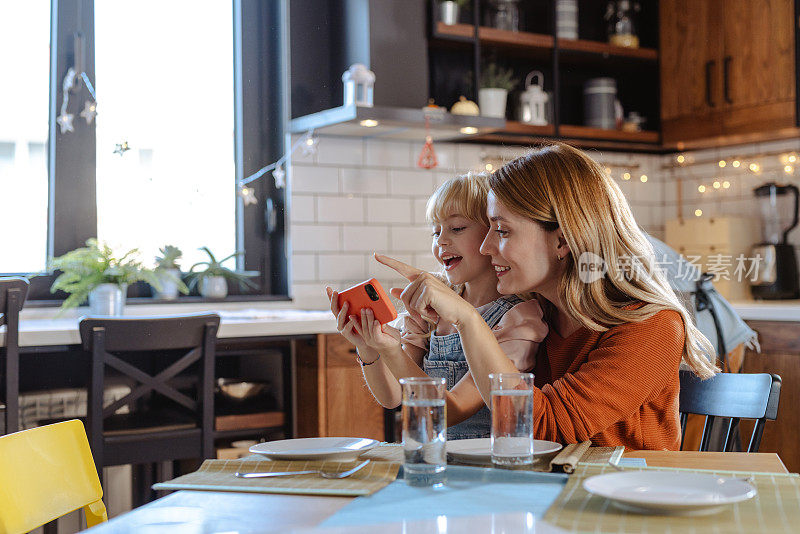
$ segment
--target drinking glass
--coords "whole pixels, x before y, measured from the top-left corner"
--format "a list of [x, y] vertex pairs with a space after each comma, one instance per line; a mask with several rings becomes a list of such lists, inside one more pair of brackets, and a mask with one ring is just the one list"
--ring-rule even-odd
[[491, 412], [492, 418], [491, 439], [492, 461], [497, 466], [510, 466], [531, 464], [534, 458], [533, 437], [533, 383], [534, 375], [530, 373], [498, 373], [489, 375], [491, 382]]
[[445, 402], [446, 382], [445, 378], [429, 378], [410, 377], [400, 379], [402, 390], [402, 436], [404, 452], [404, 462], [403, 466], [404, 478], [408, 484], [415, 486], [439, 486], [445, 482], [446, 457], [446, 406]]

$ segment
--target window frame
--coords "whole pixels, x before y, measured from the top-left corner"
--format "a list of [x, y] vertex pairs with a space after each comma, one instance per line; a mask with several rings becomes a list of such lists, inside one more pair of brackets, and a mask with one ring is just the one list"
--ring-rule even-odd
[[[94, 47], [94, 0], [51, 0], [51, 38], [48, 155], [48, 225], [47, 260], [84, 245], [87, 239], [96, 236], [97, 224], [95, 155], [96, 147], [95, 123], [88, 125], [83, 121], [74, 121], [75, 131], [62, 135], [56, 121], [63, 92], [61, 81], [68, 68], [75, 66], [76, 57], [91, 80], [95, 80]], [[233, 0], [234, 122], [235, 179], [230, 186], [236, 191], [237, 182], [283, 154], [288, 105], [287, 81], [287, 1]], [[245, 251], [236, 268], [259, 272], [256, 291], [243, 293], [232, 283], [228, 301], [269, 300], [289, 300], [289, 284], [286, 228], [286, 189], [277, 189], [268, 176], [251, 184], [259, 203], [247, 206], [236, 196], [236, 248]], [[47, 273], [4, 273], [0, 276], [13, 275], [29, 276], [31, 284], [26, 307], [58, 306], [67, 295], [62, 292], [50, 294], [50, 286], [57, 275]], [[128, 303], [154, 303], [149, 286], [139, 282], [128, 289]], [[179, 296], [174, 302], [201, 302], [209, 300], [198, 296]], [[71, 97], [78, 100], [89, 94], [82, 84]], [[276, 222], [271, 232], [266, 229], [270, 216]]]

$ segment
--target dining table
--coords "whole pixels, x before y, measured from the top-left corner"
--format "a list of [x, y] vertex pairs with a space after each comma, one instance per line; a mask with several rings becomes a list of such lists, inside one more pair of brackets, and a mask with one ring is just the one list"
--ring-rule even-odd
[[[202, 528], [195, 531], [187, 530], [175, 530], [175, 532], [234, 533], [257, 532], [287, 532], [312, 530], [353, 501], [354, 497], [298, 495], [181, 490], [173, 492], [150, 503], [116, 517], [87, 531], [92, 534], [127, 532], [147, 532], [142, 526], [157, 523], [160, 516], [194, 510], [202, 510], [203, 517]], [[643, 459], [648, 467], [662, 467], [695, 470], [715, 470], [785, 474], [789, 472], [776, 453], [672, 451], [625, 451], [625, 459]]]

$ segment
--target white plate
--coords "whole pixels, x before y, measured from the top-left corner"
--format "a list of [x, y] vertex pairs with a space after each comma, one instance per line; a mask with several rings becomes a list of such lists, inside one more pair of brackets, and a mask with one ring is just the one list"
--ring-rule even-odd
[[[474, 439], [468, 439], [447, 441], [446, 448], [449, 455], [456, 461], [464, 463], [475, 463], [482, 464], [491, 462], [491, 438], [476, 438]], [[562, 445], [554, 442], [539, 440], [534, 440], [534, 456], [542, 455], [558, 451], [562, 448]]]
[[631, 471], [606, 474], [591, 477], [583, 482], [583, 487], [589, 492], [609, 499], [620, 508], [632, 511], [650, 513], [707, 514], [718, 512], [726, 505], [747, 500], [755, 496], [757, 491], [751, 484], [741, 479], [721, 477], [709, 474], [674, 472], [657, 472]]
[[291, 460], [354, 460], [361, 454], [377, 446], [379, 442], [373, 439], [341, 437], [328, 437], [326, 438], [306, 438], [282, 440], [260, 443], [249, 448], [251, 453], [264, 455], [272, 459]]

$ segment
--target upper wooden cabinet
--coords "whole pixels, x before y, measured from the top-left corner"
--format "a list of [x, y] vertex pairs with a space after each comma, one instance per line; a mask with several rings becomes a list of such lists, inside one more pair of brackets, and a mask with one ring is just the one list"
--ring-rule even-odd
[[764, 0], [757, 2], [746, 0], [661, 0], [660, 5], [660, 51], [662, 138], [666, 145], [719, 136], [768, 132], [796, 125], [795, 100], [796, 88], [794, 4], [791, 0]]

